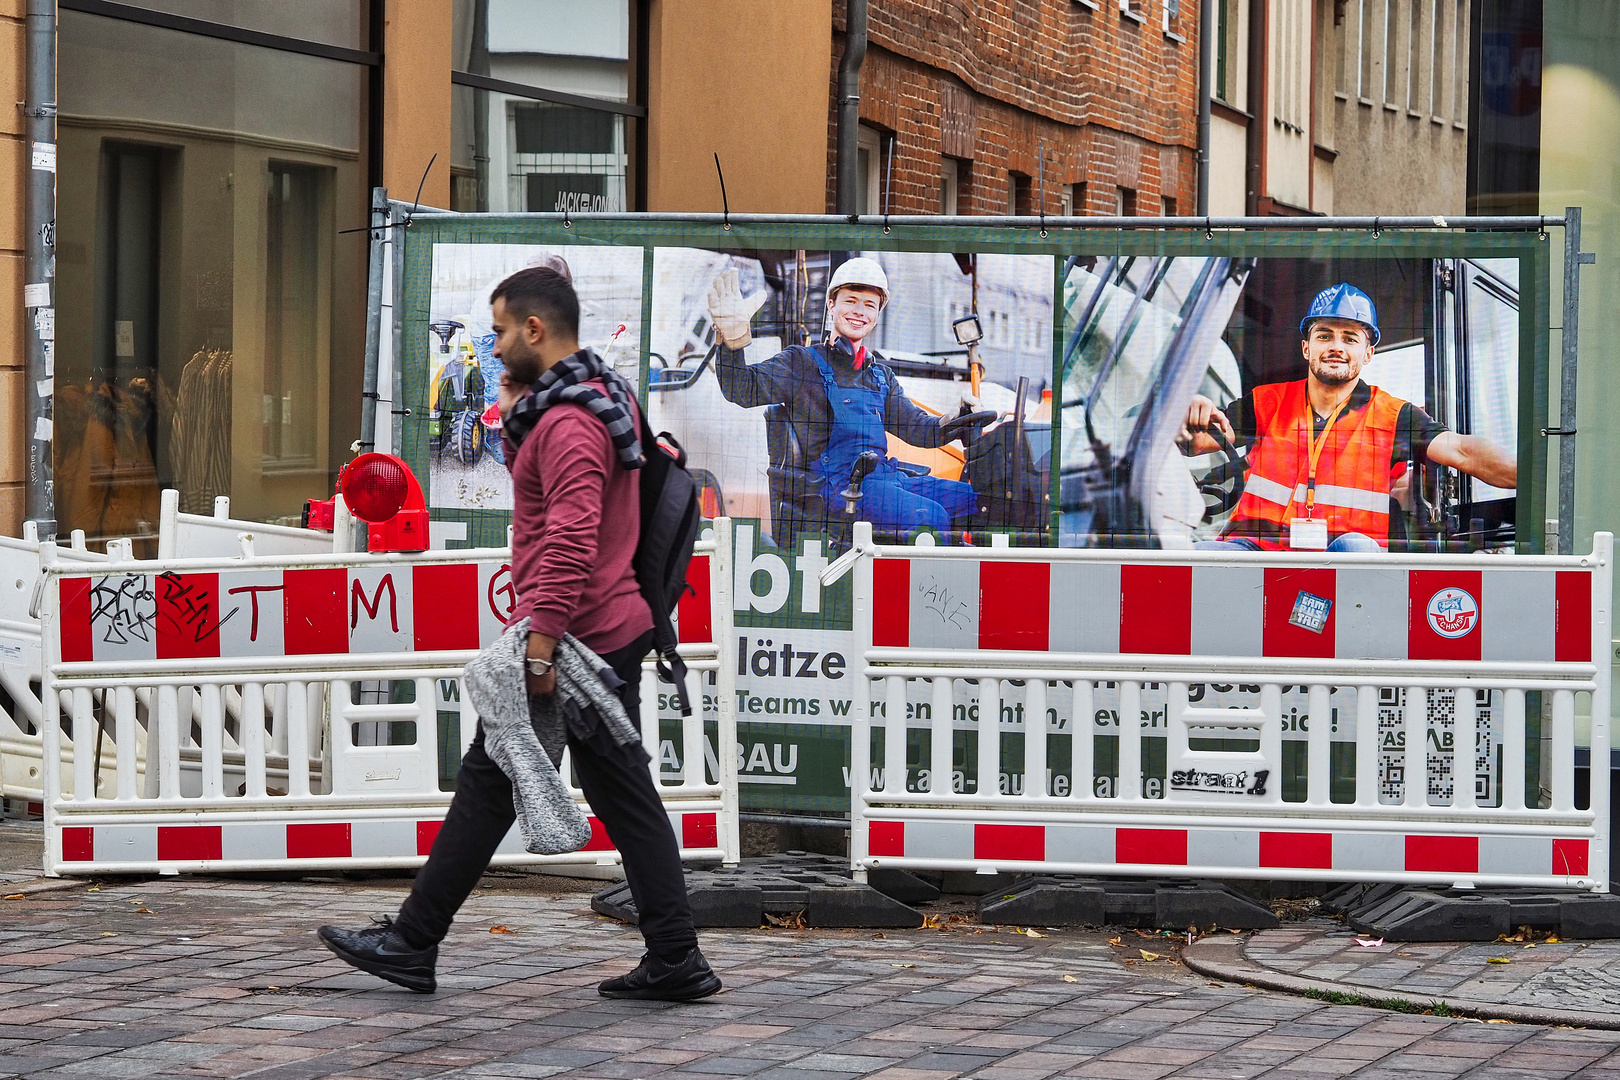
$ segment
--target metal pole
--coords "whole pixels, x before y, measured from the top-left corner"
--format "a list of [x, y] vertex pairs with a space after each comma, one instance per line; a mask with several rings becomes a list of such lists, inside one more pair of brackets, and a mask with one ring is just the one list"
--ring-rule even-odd
[[845, 45], [838, 72], [837, 95], [837, 183], [835, 207], [840, 216], [857, 214], [859, 101], [860, 97], [860, 74], [867, 48], [867, 0], [847, 0]]
[[370, 212], [368, 286], [363, 391], [359, 446], [362, 453], [375, 450], [375, 437], [379, 399], [378, 381], [382, 307], [384, 244], [389, 209], [386, 188], [377, 186], [372, 192]]
[[404, 346], [403, 334], [404, 308], [402, 301], [403, 290], [404, 246], [409, 226], [404, 209], [391, 207], [389, 218], [389, 242], [392, 249], [391, 270], [392, 333], [391, 338], [391, 453], [403, 456], [406, 452], [404, 441], [404, 416], [409, 410], [405, 402], [403, 366]]
[[1207, 216], [1209, 212], [1209, 187], [1211, 124], [1211, 102], [1213, 87], [1213, 59], [1215, 51], [1213, 44], [1215, 29], [1214, 0], [1202, 0], [1199, 17], [1199, 74], [1198, 157], [1196, 211], [1197, 216]]
[[29, 314], [26, 336], [27, 491], [26, 511], [41, 541], [54, 540], [57, 534], [53, 491], [54, 296], [54, 224], [56, 204], [56, 0], [28, 0], [26, 19], [27, 49], [25, 108], [30, 167], [26, 203], [26, 245], [24, 307]]
[[1581, 252], [1581, 207], [1567, 207], [1564, 216], [1565, 232], [1560, 400], [1559, 457], [1559, 509], [1558, 554], [1573, 554], [1575, 536], [1575, 487], [1577, 411], [1578, 338], [1580, 265], [1596, 263], [1596, 254]]
[[[1388, 217], [1359, 216], [1351, 217], [1211, 217], [1190, 222], [1188, 217], [1126, 217], [1046, 216], [1044, 226], [1049, 229], [1170, 231], [1237, 230], [1315, 231], [1330, 230], [1410, 230], [1443, 231], [1492, 230], [1537, 231], [1565, 225], [1563, 216], [1542, 215], [1446, 217], [1439, 215]], [[849, 216], [833, 214], [809, 215], [786, 214], [665, 212], [651, 213], [607, 212], [574, 213], [538, 212], [453, 216], [497, 222], [562, 224], [566, 219], [575, 227], [597, 222], [620, 222], [722, 225], [728, 221], [734, 228], [752, 226], [810, 225], [849, 225]], [[1044, 224], [1039, 215], [905, 215], [902, 222], [891, 222], [891, 228], [901, 229], [913, 226], [955, 226], [981, 228], [1028, 228], [1033, 233]], [[884, 218], [880, 215], [857, 215], [853, 224], [882, 227]], [[416, 216], [443, 215], [442, 211], [419, 207]], [[409, 204], [395, 203], [396, 215], [410, 212]]]

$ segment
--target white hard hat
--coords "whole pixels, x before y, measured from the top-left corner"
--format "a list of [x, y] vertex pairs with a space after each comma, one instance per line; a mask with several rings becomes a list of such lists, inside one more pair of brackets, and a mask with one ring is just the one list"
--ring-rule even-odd
[[877, 290], [882, 295], [884, 306], [889, 298], [889, 284], [883, 268], [873, 259], [862, 257], [846, 260], [834, 272], [827, 288], [827, 296], [830, 301], [841, 287], [859, 286]]

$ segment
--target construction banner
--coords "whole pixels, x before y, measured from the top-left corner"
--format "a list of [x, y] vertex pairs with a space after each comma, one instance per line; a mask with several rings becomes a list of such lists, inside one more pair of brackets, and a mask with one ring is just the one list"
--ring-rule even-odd
[[[1546, 490], [1548, 244], [1536, 233], [1108, 230], [806, 225], [733, 226], [422, 214], [408, 233], [403, 288], [404, 455], [424, 478], [433, 517], [465, 537], [451, 546], [504, 544], [512, 497], [495, 404], [501, 372], [489, 293], [513, 272], [541, 266], [568, 277], [580, 299], [579, 340], [636, 387], [653, 428], [681, 442], [702, 485], [704, 513], [736, 520], [739, 757], [745, 808], [830, 812], [848, 807], [848, 712], [853, 698], [849, 577], [823, 588], [819, 571], [849, 545], [855, 521], [869, 521], [881, 542], [1324, 552], [1541, 552]], [[1101, 778], [1118, 730], [1118, 706], [1100, 698], [1092, 717], [1048, 716], [1053, 735], [1093, 734]], [[1453, 588], [1428, 599], [1434, 625], [1465, 637], [1475, 628], [1482, 598]], [[1148, 740], [1143, 790], [1164, 784], [1162, 740]], [[1213, 703], [1244, 706], [1244, 687], [1206, 687]], [[1298, 626], [1320, 634], [1330, 612], [1304, 604]], [[1461, 702], [1434, 720], [1437, 745], [1445, 744]], [[966, 684], [958, 695], [964, 729], [980, 703]], [[1350, 753], [1353, 717], [1334, 734], [1335, 753]], [[1144, 690], [1141, 723], [1154, 728], [1155, 691]], [[1018, 791], [1024, 778], [1009, 773], [993, 782]], [[682, 768], [672, 737], [664, 765]], [[1025, 718], [1002, 717], [1016, 739]]]

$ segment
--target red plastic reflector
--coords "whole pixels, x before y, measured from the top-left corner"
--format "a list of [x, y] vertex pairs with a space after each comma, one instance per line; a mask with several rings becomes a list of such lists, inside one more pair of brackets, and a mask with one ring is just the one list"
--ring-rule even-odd
[[404, 506], [409, 490], [406, 470], [398, 460], [387, 454], [365, 454], [354, 460], [342, 473], [341, 488], [346, 505], [355, 516], [369, 523], [382, 523], [394, 517]]

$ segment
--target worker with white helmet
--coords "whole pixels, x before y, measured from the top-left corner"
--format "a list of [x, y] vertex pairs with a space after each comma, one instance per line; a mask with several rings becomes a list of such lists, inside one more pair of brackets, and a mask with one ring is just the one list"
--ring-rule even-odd
[[743, 351], [752, 339], [751, 320], [765, 300], [765, 292], [743, 296], [734, 268], [721, 274], [709, 293], [708, 304], [717, 339], [716, 373], [723, 396], [744, 408], [784, 404], [811, 469], [820, 477], [829, 506], [849, 484], [856, 460], [865, 452], [874, 450], [880, 464], [864, 481], [858, 516], [881, 527], [907, 532], [923, 526], [945, 533], [954, 520], [972, 515], [978, 506], [972, 486], [960, 481], [903, 473], [887, 454], [887, 432], [920, 449], [940, 447], [990, 419], [986, 413], [952, 419], [930, 414], [910, 400], [879, 354], [865, 346], [891, 296], [887, 276], [874, 259], [859, 257], [846, 260], [835, 269], [826, 291], [830, 329], [826, 341], [810, 346], [792, 346], [759, 363], [747, 364]]

